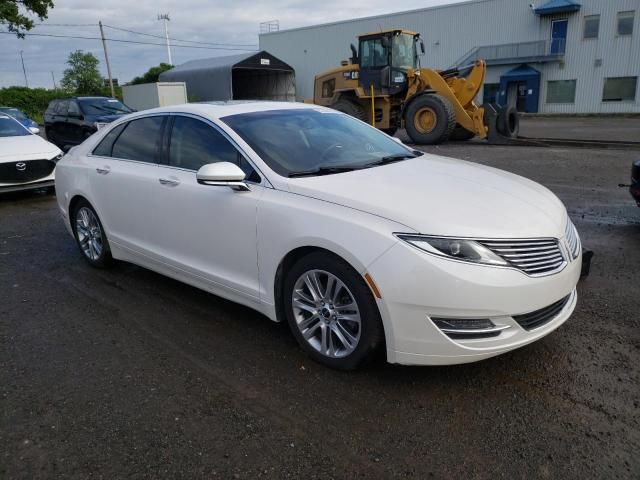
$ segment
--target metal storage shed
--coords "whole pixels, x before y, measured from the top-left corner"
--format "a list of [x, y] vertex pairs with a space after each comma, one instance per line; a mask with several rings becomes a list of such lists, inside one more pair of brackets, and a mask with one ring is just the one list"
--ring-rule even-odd
[[264, 100], [295, 101], [295, 73], [292, 67], [265, 51], [260, 52], [196, 60], [190, 61], [162, 73], [158, 79], [162, 82], [185, 82], [187, 87], [187, 94], [190, 102], [259, 99]]

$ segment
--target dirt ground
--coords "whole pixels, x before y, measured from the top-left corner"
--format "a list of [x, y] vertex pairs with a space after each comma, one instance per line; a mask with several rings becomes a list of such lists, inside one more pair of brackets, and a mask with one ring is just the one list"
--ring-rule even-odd
[[[54, 198], [40, 193], [0, 196], [0, 478], [346, 478], [566, 478], [639, 478], [640, 462], [640, 211], [620, 184], [628, 181], [631, 161], [640, 153], [609, 150], [577, 150], [449, 144], [424, 150], [502, 168], [541, 182], [563, 199], [586, 247], [596, 251], [591, 276], [580, 283], [578, 306], [572, 318], [556, 332], [525, 348], [475, 364], [450, 367], [400, 367], [379, 362], [351, 374], [330, 370], [305, 358], [285, 326], [273, 323], [253, 311], [123, 262], [107, 272], [88, 267], [62, 225]], [[537, 118], [528, 128], [556, 129]], [[630, 136], [638, 137], [640, 127], [636, 120]]]

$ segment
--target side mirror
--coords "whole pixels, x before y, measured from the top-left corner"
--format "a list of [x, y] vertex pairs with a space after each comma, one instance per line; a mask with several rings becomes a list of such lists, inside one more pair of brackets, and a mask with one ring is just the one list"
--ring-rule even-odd
[[420, 47], [421, 55], [424, 55], [425, 53], [425, 48], [424, 43], [421, 39], [420, 41]]
[[228, 162], [219, 162], [204, 165], [199, 169], [196, 175], [198, 183], [204, 185], [228, 187], [236, 191], [250, 191], [249, 187], [245, 182], [245, 173], [235, 164]]
[[385, 49], [389, 48], [390, 45], [389, 38], [385, 36], [382, 36], [381, 39], [381, 43], [382, 45]]

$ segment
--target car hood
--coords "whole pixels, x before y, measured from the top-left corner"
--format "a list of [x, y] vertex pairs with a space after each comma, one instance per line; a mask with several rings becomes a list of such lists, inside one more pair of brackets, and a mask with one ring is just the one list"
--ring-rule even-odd
[[383, 166], [332, 175], [289, 179], [290, 192], [346, 206], [389, 219], [422, 234], [484, 238], [512, 238], [559, 237], [563, 234], [567, 218], [566, 209], [557, 197], [546, 188], [532, 181], [511, 173], [469, 162], [427, 154], [420, 157]]
[[50, 159], [62, 152], [56, 146], [37, 135], [24, 135], [26, 136], [4, 137], [0, 137], [0, 162], [40, 159]]

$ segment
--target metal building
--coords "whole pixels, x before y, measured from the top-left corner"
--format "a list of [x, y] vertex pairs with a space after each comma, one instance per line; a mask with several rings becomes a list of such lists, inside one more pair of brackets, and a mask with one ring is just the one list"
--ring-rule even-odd
[[460, 3], [391, 14], [260, 34], [260, 48], [269, 51], [293, 67], [296, 72], [297, 100], [313, 97], [313, 78], [319, 72], [337, 65], [350, 56], [349, 45], [355, 42], [358, 34], [384, 29], [401, 28], [420, 32], [426, 48], [420, 63], [431, 68], [444, 69], [468, 64], [479, 58], [486, 59], [488, 67], [485, 84], [478, 100], [514, 105], [522, 112], [539, 113], [621, 113], [640, 112], [640, 0], [501, 0], [473, 0]]

